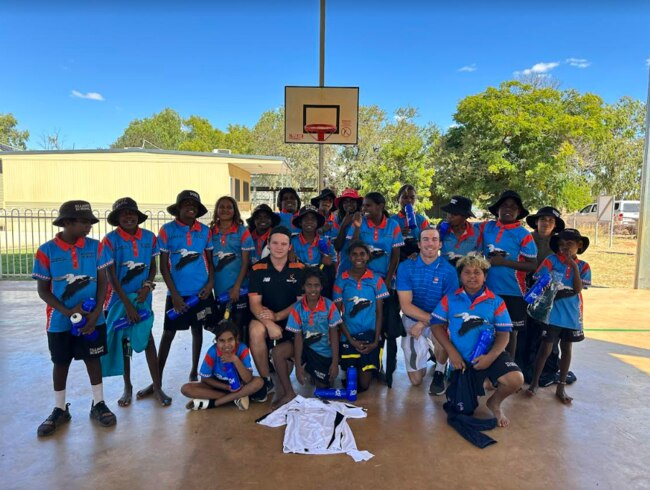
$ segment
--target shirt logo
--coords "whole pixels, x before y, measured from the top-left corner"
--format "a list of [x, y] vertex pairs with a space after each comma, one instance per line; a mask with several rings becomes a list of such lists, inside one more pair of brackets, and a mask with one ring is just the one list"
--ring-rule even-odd
[[177, 253], [181, 254], [181, 258], [175, 266], [175, 270], [179, 271], [190, 263], [196, 261], [200, 256], [200, 252], [190, 251], [184, 248], [183, 248], [178, 251], [172, 253]]
[[290, 274], [289, 278], [287, 278], [286, 282], [289, 283], [297, 283], [297, 281], [294, 276], [294, 274]]
[[264, 277], [262, 282], [267, 283], [271, 281], [271, 278], [269, 277]]
[[79, 291], [85, 288], [90, 282], [96, 280], [92, 277], [87, 275], [83, 275], [65, 274], [64, 276], [58, 277], [53, 280], [60, 281], [65, 280], [67, 283], [61, 299], [64, 301], [72, 297]]
[[122, 265], [127, 267], [128, 270], [125, 276], [121, 279], [121, 284], [126, 284], [138, 276], [147, 268], [146, 264], [132, 261], [125, 261]]

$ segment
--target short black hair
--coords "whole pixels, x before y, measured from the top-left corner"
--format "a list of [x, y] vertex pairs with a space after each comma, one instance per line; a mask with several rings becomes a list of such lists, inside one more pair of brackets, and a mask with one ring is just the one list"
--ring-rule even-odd
[[361, 240], [353, 240], [350, 244], [348, 248], [348, 255], [350, 255], [353, 249], [358, 248], [363, 248], [369, 256], [370, 254], [370, 249], [368, 245], [364, 242]]
[[318, 278], [322, 286], [325, 286], [326, 278], [324, 273], [319, 266], [310, 266], [306, 267], [303, 273], [303, 286], [306, 282], [309, 277], [314, 277]]
[[215, 332], [215, 343], [219, 337], [223, 334], [228, 332], [232, 333], [237, 340], [239, 337], [239, 330], [236, 324], [232, 321], [228, 319], [222, 319], [217, 325]]

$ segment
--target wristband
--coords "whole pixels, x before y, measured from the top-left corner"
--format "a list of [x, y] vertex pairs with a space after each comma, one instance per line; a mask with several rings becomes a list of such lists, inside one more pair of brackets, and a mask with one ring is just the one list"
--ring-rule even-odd
[[155, 289], [156, 285], [153, 281], [150, 281], [148, 280], [143, 283], [143, 287], [147, 287], [151, 290], [153, 291]]

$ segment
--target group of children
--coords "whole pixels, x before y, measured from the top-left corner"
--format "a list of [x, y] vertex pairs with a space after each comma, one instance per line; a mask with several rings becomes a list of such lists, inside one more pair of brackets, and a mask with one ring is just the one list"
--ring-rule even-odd
[[[38, 428], [38, 436], [50, 435], [71, 417], [66, 400], [66, 377], [72, 359], [85, 360], [92, 387], [91, 417], [107, 428], [117, 421], [103, 399], [102, 373], [123, 373], [125, 390], [117, 405], [127, 406], [133, 401], [129, 361], [132, 351], [145, 351], [152, 384], [136, 394], [139, 399], [153, 394], [164, 407], [173, 401], [162, 389], [164, 367], [177, 330], [192, 330], [192, 356], [189, 380], [180, 391], [191, 400], [186, 408], [200, 410], [233, 402], [241, 409], [248, 409], [250, 400], [262, 402], [275, 390], [274, 409], [295, 397], [290, 378], [294, 367], [300, 385], [309, 380], [318, 387], [333, 387], [340, 371], [357, 368], [359, 391], [367, 390], [373, 378], [382, 378], [391, 386], [396, 353], [396, 338], [406, 334], [400, 316], [404, 275], [417, 271], [419, 253], [426, 255], [425, 264], [444, 262], [459, 289], [441, 291], [441, 300], [426, 306], [428, 319], [415, 320], [417, 335], [426, 335], [436, 352], [436, 373], [444, 370], [446, 355], [453, 370], [472, 365], [496, 389], [488, 404], [501, 426], [509, 423], [501, 410], [501, 400], [518, 390], [525, 379], [520, 370], [530, 371], [528, 395], [534, 396], [555, 341], [561, 347], [557, 395], [564, 404], [572, 401], [565, 391], [571, 356], [571, 343], [582, 340], [582, 289], [590, 283], [589, 265], [577, 258], [590, 244], [577, 230], [565, 229], [558, 210], [546, 207], [530, 217], [517, 192], [505, 191], [488, 210], [498, 219], [472, 224], [472, 202], [464, 196], [453, 196], [445, 207], [447, 219], [434, 228], [422, 214], [409, 214], [417, 198], [415, 187], [407, 184], [398, 191], [399, 213], [389, 216], [384, 195], [373, 191], [362, 198], [355, 189], [346, 189], [339, 195], [326, 188], [305, 207], [295, 189], [285, 188], [278, 193], [278, 213], [265, 204], [257, 206], [244, 226], [236, 201], [228, 195], [217, 200], [209, 226], [198, 220], [209, 212], [195, 191], [182, 191], [168, 211], [175, 219], [163, 225], [157, 235], [138, 226], [147, 219], [130, 197], [116, 200], [107, 221], [116, 228], [99, 241], [86, 237], [97, 220], [88, 201], [64, 202], [54, 223], [63, 230], [37, 250], [32, 276], [38, 281], [38, 294], [47, 305], [46, 327], [53, 368], [55, 409]], [[551, 310], [550, 323], [524, 338], [517, 333], [526, 332], [527, 314], [524, 296], [530, 283], [545, 273], [553, 273], [562, 284]], [[158, 270], [167, 287], [163, 332], [157, 351], [152, 337], [152, 295]], [[494, 340], [488, 351], [473, 360], [471, 355], [482, 331], [492, 331]], [[216, 336], [199, 369], [204, 329]], [[533, 235], [520, 224], [527, 216]], [[549, 245], [541, 258], [537, 243]], [[382, 368], [383, 347], [387, 352], [386, 370]], [[259, 375], [254, 377], [251, 353]], [[270, 376], [276, 371], [277, 388]]]

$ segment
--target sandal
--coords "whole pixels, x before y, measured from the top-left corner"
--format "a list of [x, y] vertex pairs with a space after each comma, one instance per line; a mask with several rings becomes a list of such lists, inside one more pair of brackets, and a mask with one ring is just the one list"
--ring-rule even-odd
[[90, 418], [96, 420], [100, 425], [104, 427], [108, 427], [112, 426], [116, 424], [116, 416], [110, 410], [106, 405], [104, 401], [102, 401], [95, 404], [94, 401], [91, 407], [90, 414]]
[[71, 420], [71, 415], [68, 408], [70, 404], [66, 403], [64, 411], [60, 407], [55, 407], [52, 412], [43, 423], [40, 424], [37, 430], [37, 434], [39, 437], [48, 436], [54, 433], [58, 427]]

